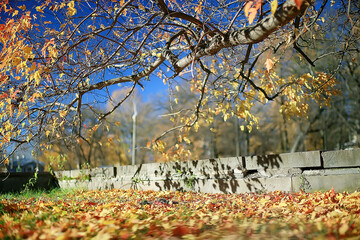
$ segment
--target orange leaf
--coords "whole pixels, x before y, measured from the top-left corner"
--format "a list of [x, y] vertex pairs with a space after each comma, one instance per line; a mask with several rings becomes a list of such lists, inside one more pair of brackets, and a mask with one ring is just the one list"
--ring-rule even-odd
[[244, 12], [246, 17], [250, 16], [249, 15], [249, 11], [253, 3], [253, 1], [248, 1], [250, 2], [247, 2], [244, 8]]
[[258, 11], [254, 8], [252, 8], [248, 11], [250, 11], [250, 13], [248, 17], [249, 24], [252, 24], [256, 16], [257, 12]]
[[4, 93], [0, 95], [0, 99], [7, 98], [8, 96], [8, 94], [6, 93]]
[[258, 0], [255, 2], [256, 1], [251, 1], [247, 2], [244, 8], [244, 12], [246, 17], [248, 17], [249, 24], [252, 24], [256, 16], [257, 12], [260, 8], [262, 4], [262, 0]]
[[13, 99], [16, 99], [17, 97], [17, 93], [18, 93], [21, 91], [17, 89], [18, 90], [14, 90], [16, 91], [9, 96]]
[[297, 6], [298, 9], [300, 10], [303, 0], [295, 0], [295, 2]]
[[274, 63], [269, 57], [265, 62], [265, 66], [268, 72], [273, 68]]
[[177, 226], [177, 227], [173, 229], [173, 235], [177, 237], [182, 237], [182, 236], [187, 234], [189, 233], [189, 229], [187, 227], [180, 225]]

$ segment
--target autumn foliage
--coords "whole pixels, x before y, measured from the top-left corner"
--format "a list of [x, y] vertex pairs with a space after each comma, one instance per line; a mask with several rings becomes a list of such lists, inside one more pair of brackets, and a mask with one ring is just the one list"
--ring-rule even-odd
[[335, 193], [333, 189], [327, 192], [299, 193], [272, 192], [265, 194], [217, 194], [143, 191], [135, 190], [78, 191], [65, 195], [54, 197], [44, 194], [35, 198], [4, 198], [0, 200], [0, 238], [25, 239], [76, 239], [80, 238], [89, 239], [240, 239], [280, 238], [285, 239], [331, 239], [355, 237], [360, 236], [360, 193]]

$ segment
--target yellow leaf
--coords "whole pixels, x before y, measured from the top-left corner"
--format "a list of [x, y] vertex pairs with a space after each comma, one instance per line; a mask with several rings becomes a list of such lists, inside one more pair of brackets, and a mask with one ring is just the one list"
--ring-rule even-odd
[[67, 113], [66, 111], [60, 111], [59, 114], [61, 118], [65, 117]]
[[138, 6], [140, 10], [145, 11], [145, 7], [140, 3], [139, 2]]
[[24, 5], [20, 6], [18, 8], [24, 11], [26, 10], [26, 6]]
[[197, 121], [194, 125], [194, 128], [195, 132], [198, 132], [199, 127], [199, 123]]
[[35, 85], [39, 85], [41, 80], [41, 77], [39, 71], [37, 71], [34, 73]]
[[339, 229], [339, 234], [341, 235], [345, 235], [346, 233], [349, 229], [349, 227], [347, 223], [346, 223], [342, 224], [342, 225]]
[[74, 1], [70, 1], [67, 5], [68, 6], [68, 10], [67, 14], [70, 16], [72, 16], [76, 14], [77, 12], [77, 11], [74, 7]]
[[36, 9], [37, 13], [38, 12], [44, 13], [44, 12], [41, 6], [37, 6]]
[[278, 1], [277, 0], [273, 0], [271, 3], [271, 11], [273, 15], [274, 15], [278, 6]]
[[194, 7], [196, 8], [194, 9], [197, 14], [201, 14], [202, 8], [202, 3], [200, 2], [198, 6]]
[[183, 137], [183, 140], [188, 144], [192, 143], [191, 142], [187, 137]]

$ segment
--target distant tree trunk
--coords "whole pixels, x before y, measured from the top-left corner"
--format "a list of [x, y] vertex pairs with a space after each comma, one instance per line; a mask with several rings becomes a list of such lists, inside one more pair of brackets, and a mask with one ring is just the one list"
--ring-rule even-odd
[[[313, 118], [307, 124], [303, 130], [297, 136], [294, 142], [290, 151], [292, 153], [297, 151], [306, 134], [307, 134], [312, 124], [319, 119], [321, 115], [324, 110], [325, 109], [319, 109], [319, 110]], [[323, 135], [323, 128], [321, 131], [322, 137]], [[323, 140], [324, 141], [324, 137]], [[324, 144], [324, 142], [322, 143]], [[322, 145], [324, 146], [326, 145]]]
[[[288, 152], [289, 150], [289, 143], [288, 136], [287, 123], [285, 114], [283, 111], [282, 116], [283, 120], [283, 124], [281, 130], [281, 144], [282, 152]], [[281, 107], [284, 103], [284, 99], [285, 98], [281, 97]]]
[[240, 156], [241, 152], [240, 154], [240, 141], [239, 136], [240, 138], [239, 125], [239, 120], [236, 116], [234, 119], [235, 131], [235, 148], [236, 156]]
[[78, 169], [81, 169], [82, 165], [82, 160], [81, 162], [82, 157], [80, 153], [80, 146], [78, 146], [79, 150], [77, 151], [76, 151], [78, 159]]
[[215, 132], [210, 131], [211, 140], [210, 140], [211, 142], [210, 147], [211, 151], [210, 154], [210, 158], [218, 158], [218, 155], [216, 143], [217, 137], [216, 138], [215, 122], [214, 124], [213, 122], [212, 127], [215, 131]]
[[250, 134], [247, 128], [245, 128], [245, 135], [246, 139], [245, 144], [245, 155], [250, 155]]

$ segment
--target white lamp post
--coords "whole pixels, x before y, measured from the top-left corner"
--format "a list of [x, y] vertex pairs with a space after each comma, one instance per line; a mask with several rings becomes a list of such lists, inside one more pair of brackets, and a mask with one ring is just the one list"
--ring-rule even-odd
[[133, 99], [133, 110], [134, 112], [132, 117], [133, 121], [133, 128], [132, 145], [132, 165], [135, 165], [136, 149], [136, 125], [137, 111], [135, 99], [135, 96]]

